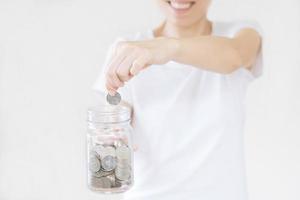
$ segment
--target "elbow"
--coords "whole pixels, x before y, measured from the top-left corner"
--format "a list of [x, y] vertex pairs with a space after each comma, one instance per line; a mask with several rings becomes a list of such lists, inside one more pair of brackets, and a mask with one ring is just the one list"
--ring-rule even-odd
[[227, 51], [225, 62], [223, 62], [223, 69], [222, 73], [225, 74], [229, 74], [233, 72], [239, 68], [243, 66], [243, 62], [242, 58], [240, 54], [237, 50], [233, 49], [229, 51]]

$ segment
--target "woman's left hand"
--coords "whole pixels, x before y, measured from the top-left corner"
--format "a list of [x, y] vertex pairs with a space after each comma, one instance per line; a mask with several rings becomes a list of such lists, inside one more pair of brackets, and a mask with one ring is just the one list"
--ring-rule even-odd
[[134, 76], [138, 74], [142, 70], [153, 64], [164, 64], [171, 60], [176, 51], [178, 44], [176, 39], [168, 38], [164, 38], [162, 37], [154, 39], [142, 41], [126, 41], [117, 43], [117, 44], [113, 52], [113, 55], [109, 63], [109, 64], [106, 76], [106, 87], [108, 91], [111, 95], [114, 95], [116, 90], [121, 87]]

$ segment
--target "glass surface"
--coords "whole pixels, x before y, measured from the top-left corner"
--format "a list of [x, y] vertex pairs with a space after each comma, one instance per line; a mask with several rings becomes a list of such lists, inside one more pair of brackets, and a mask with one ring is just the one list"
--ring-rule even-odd
[[123, 108], [109, 107], [99, 108], [89, 109], [88, 114], [87, 150], [87, 180], [88, 186], [91, 190], [106, 193], [117, 193], [126, 191], [132, 187], [134, 178], [133, 175], [133, 153], [131, 141], [131, 137], [132, 129], [130, 125], [130, 113], [125, 114], [130, 111]]

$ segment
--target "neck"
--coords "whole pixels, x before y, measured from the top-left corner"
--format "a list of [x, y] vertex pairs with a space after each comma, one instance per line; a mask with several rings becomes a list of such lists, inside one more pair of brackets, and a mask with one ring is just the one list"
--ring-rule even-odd
[[165, 21], [155, 30], [154, 31], [155, 36], [158, 37], [162, 36], [165, 37], [184, 38], [189, 37], [193, 37], [201, 35], [210, 35], [212, 31], [212, 23], [206, 18], [204, 18], [189, 26], [179, 26], [170, 22], [166, 21]]

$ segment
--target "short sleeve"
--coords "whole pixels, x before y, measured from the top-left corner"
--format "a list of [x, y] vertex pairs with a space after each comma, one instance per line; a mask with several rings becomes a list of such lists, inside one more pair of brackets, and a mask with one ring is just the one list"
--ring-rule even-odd
[[230, 37], [234, 37], [241, 29], [247, 28], [251, 28], [257, 31], [259, 34], [261, 38], [261, 47], [257, 55], [256, 61], [254, 63], [250, 70], [246, 69], [242, 67], [234, 72], [233, 73], [235, 74], [239, 74], [245, 78], [250, 81], [255, 79], [261, 76], [263, 71], [263, 61], [264, 41], [264, 35], [261, 26], [255, 21], [237, 21], [239, 22], [234, 22], [231, 27], [229, 33]]
[[[93, 91], [94, 91], [103, 98], [106, 96], [107, 92], [105, 85], [106, 79], [105, 81], [105, 76], [108, 69], [108, 63], [112, 57], [113, 55], [114, 50], [118, 42], [123, 41], [125, 41], [125, 39], [121, 38], [117, 38], [109, 48], [101, 70], [93, 86], [92, 87]], [[125, 101], [131, 105], [132, 103], [132, 101], [129, 83], [128, 81], [124, 86], [118, 89], [118, 93], [119, 92], [121, 96], [123, 101]]]

